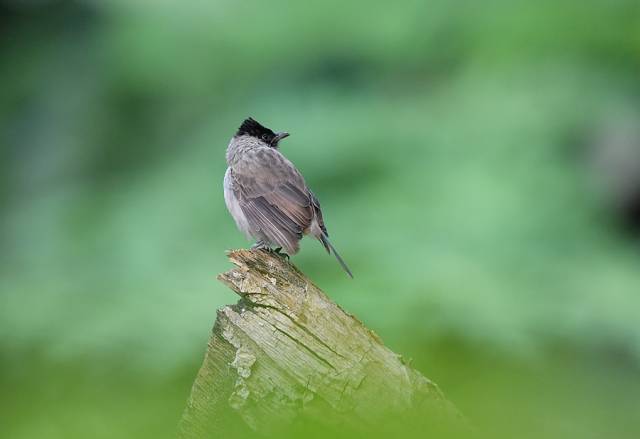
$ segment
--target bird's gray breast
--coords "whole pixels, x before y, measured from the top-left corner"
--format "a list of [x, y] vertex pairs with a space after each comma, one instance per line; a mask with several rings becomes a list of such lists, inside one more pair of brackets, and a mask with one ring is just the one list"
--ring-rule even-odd
[[250, 226], [245, 214], [242, 210], [240, 203], [236, 195], [236, 188], [234, 187], [235, 183], [232, 176], [232, 172], [231, 168], [228, 168], [225, 174], [223, 183], [224, 191], [224, 197], [226, 205], [238, 228], [242, 232], [250, 239], [252, 238]]

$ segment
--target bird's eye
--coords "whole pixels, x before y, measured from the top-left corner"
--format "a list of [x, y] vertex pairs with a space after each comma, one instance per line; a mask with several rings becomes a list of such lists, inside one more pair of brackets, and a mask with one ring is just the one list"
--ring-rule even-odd
[[267, 142], [269, 141], [269, 137], [268, 134], [263, 134], [261, 137], [263, 141]]

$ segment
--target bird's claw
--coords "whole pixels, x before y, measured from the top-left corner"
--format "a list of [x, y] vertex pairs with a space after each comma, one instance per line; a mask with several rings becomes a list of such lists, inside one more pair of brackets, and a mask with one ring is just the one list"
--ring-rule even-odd
[[253, 245], [251, 246], [251, 250], [262, 250], [267, 252], [270, 253], [272, 252], [272, 249], [262, 241], [258, 241]]
[[272, 251], [279, 256], [288, 261], [289, 261], [290, 257], [289, 255], [283, 252], [281, 252], [282, 248], [283, 247], [279, 247]]
[[283, 247], [279, 247], [275, 249], [273, 249], [265, 243], [262, 241], [258, 241], [250, 248], [253, 250], [261, 250], [266, 252], [270, 254], [275, 254], [284, 259], [288, 261], [290, 259], [289, 255], [281, 251]]

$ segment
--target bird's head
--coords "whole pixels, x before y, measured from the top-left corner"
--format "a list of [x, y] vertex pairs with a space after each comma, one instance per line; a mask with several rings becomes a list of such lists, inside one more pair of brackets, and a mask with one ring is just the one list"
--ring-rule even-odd
[[277, 148], [279, 141], [289, 136], [289, 133], [283, 132], [274, 133], [271, 129], [265, 127], [252, 118], [251, 117], [244, 120], [236, 133], [236, 136], [240, 136], [247, 135], [255, 138], [273, 148]]

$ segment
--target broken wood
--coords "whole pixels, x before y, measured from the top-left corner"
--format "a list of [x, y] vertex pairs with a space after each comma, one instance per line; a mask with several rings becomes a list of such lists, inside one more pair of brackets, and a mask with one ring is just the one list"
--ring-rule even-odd
[[401, 357], [384, 346], [380, 338], [356, 318], [339, 307], [293, 265], [279, 256], [264, 251], [234, 250], [229, 253], [229, 258], [237, 267], [217, 277], [241, 297], [239, 303], [219, 309], [204, 361], [196, 378], [179, 427], [179, 438], [220, 437], [251, 432], [268, 433], [281, 430], [301, 418], [323, 426], [338, 426], [342, 430], [364, 431], [378, 427], [382, 419], [432, 424], [440, 419], [454, 419], [460, 416], [434, 383], [412, 368]]

